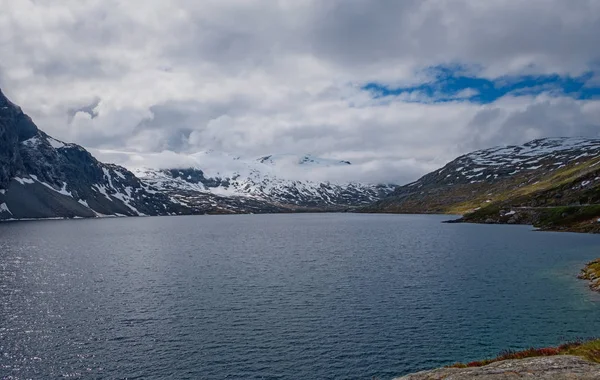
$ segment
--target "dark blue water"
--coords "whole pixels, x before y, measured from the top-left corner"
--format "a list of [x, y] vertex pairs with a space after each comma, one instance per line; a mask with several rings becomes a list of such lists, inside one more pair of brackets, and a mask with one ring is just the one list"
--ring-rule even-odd
[[533, 232], [529, 227], [440, 224], [445, 217], [388, 215], [309, 214], [291, 215], [205, 216], [4, 223], [0, 225], [0, 377], [29, 378], [230, 379], [389, 379], [412, 371], [491, 356], [506, 348], [552, 345], [568, 339], [600, 335], [600, 298], [574, 277], [586, 261], [600, 256], [600, 236]]

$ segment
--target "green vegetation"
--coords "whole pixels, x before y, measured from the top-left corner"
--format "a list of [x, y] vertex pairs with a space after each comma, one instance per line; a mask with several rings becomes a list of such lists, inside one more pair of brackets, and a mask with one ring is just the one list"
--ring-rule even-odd
[[540, 217], [537, 226], [544, 228], [550, 228], [564, 226], [572, 226], [580, 224], [582, 222], [586, 222], [597, 223], [597, 219], [600, 214], [600, 205], [590, 205], [588, 206], [567, 206], [547, 208], [540, 210]]
[[[449, 213], [463, 213], [463, 222], [488, 223], [507, 223], [530, 224], [543, 230], [549, 230], [596, 233], [600, 233], [600, 184], [597, 179], [600, 175], [600, 158], [596, 157], [592, 159], [565, 167], [545, 175], [528, 178], [526, 183], [518, 185], [513, 178], [502, 184], [498, 184], [486, 192], [487, 200], [482, 201], [483, 197], [475, 197], [469, 201], [449, 206]], [[524, 181], [525, 177], [517, 180]]]
[[[529, 177], [523, 176], [517, 176], [478, 194], [463, 202], [448, 205], [446, 212], [450, 214], [464, 214], [485, 209], [493, 205], [499, 207], [512, 205], [521, 206], [526, 206], [532, 202], [536, 205], [553, 206], [583, 203], [593, 203], [600, 202], [600, 192], [596, 187], [588, 190], [578, 189], [577, 185], [587, 178], [595, 178], [600, 172], [600, 158], [596, 157], [583, 162], [576, 163], [554, 171], [547, 175], [538, 175]], [[488, 210], [483, 213], [490, 213], [494, 210]]]
[[566, 355], [570, 355], [579, 356], [593, 362], [600, 363], [600, 339], [569, 342], [556, 347], [540, 348], [531, 348], [519, 351], [514, 351], [510, 350], [503, 352], [496, 358], [488, 359], [466, 363], [458, 363], [448, 366], [452, 368], [481, 367], [499, 361], [545, 356]]
[[499, 204], [491, 204], [491, 205], [467, 214], [463, 217], [463, 221], [467, 222], [484, 223], [510, 223], [512, 218], [512, 223], [531, 224], [535, 227], [544, 230], [569, 231], [576, 232], [600, 232], [600, 204], [577, 206], [554, 206], [532, 207], [515, 207], [507, 206], [503, 207]]

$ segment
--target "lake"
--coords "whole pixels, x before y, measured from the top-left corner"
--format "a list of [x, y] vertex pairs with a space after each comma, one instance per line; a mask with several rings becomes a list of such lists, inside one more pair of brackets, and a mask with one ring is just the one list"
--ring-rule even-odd
[[588, 290], [586, 282], [575, 278], [586, 262], [600, 256], [600, 236], [564, 233], [534, 232], [529, 226], [500, 226], [439, 223], [448, 216], [336, 214], [296, 214], [128, 218], [0, 223], [0, 378], [11, 376], [15, 378], [252, 379], [387, 379], [418, 370], [493, 356], [505, 349], [555, 345], [565, 340], [600, 335], [600, 296]]

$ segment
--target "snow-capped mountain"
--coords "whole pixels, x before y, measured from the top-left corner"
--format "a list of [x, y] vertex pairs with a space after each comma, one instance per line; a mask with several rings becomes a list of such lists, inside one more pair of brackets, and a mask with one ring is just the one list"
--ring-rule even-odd
[[[452, 212], [472, 204], [475, 198], [483, 197], [483, 202], [490, 202], [500, 194], [544, 181], [552, 183], [551, 176], [561, 174], [565, 170], [600, 156], [600, 139], [579, 138], [553, 138], [537, 139], [521, 145], [498, 147], [476, 151], [459, 157], [440, 169], [426, 175], [414, 182], [398, 188], [390, 197], [378, 202], [369, 209], [373, 211], [406, 212]], [[594, 176], [585, 182], [585, 186], [590, 186], [599, 179]]]
[[169, 194], [175, 199], [191, 206], [195, 201], [189, 201], [190, 195], [196, 197], [200, 194], [211, 194], [223, 197], [246, 198], [264, 201], [283, 206], [319, 208], [355, 206], [368, 204], [390, 194], [396, 187], [392, 185], [376, 185], [356, 183], [343, 183], [317, 182], [304, 179], [309, 172], [323, 168], [335, 166], [349, 166], [350, 162], [315, 157], [311, 155], [270, 155], [248, 160], [235, 156], [209, 151], [191, 155], [190, 159], [194, 161], [191, 167], [164, 169], [131, 169], [145, 183]]
[[431, 183], [450, 185], [462, 183], [472, 183], [498, 180], [519, 174], [535, 173], [537, 171], [550, 172], [577, 161], [600, 155], [600, 139], [590, 139], [578, 137], [573, 138], [548, 138], [534, 140], [522, 145], [498, 147], [476, 151], [462, 156], [451, 162], [441, 169], [423, 177], [409, 186], [422, 186]]
[[306, 155], [300, 156], [289, 154], [280, 154], [278, 155], [270, 155], [258, 158], [257, 161], [261, 163], [273, 166], [279, 166], [283, 164], [289, 164], [307, 167], [323, 167], [342, 166], [351, 165], [351, 162], [343, 160], [328, 159]]
[[350, 165], [345, 161], [328, 160], [309, 156], [275, 155], [249, 160], [211, 151], [198, 153], [189, 157], [194, 167], [186, 169], [137, 170], [138, 177], [124, 167], [100, 162], [81, 146], [60, 141], [41, 131], [19, 107], [9, 101], [0, 90], [0, 220], [36, 218], [165, 215], [220, 213], [250, 213], [340, 210], [354, 205], [368, 203], [393, 191], [393, 186], [374, 186], [358, 184], [331, 184], [289, 179], [294, 171], [316, 170], [337, 165]]

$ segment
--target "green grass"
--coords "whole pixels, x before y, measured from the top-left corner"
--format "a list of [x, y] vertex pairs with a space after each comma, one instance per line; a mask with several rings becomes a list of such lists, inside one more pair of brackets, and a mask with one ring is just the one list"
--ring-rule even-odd
[[565, 355], [572, 355], [582, 357], [588, 360], [596, 363], [600, 363], [600, 339], [594, 339], [592, 340], [568, 342], [557, 347], [537, 348], [530, 348], [525, 350], [517, 351], [507, 350], [495, 358], [488, 359], [466, 363], [456, 363], [447, 367], [454, 368], [481, 367], [492, 363], [507, 360], [522, 359], [534, 357]]
[[600, 205], [590, 205], [588, 206], [564, 206], [541, 209], [540, 208], [539, 221], [536, 225], [537, 227], [548, 228], [567, 226], [572, 226], [582, 222], [587, 222], [600, 216]]
[[[447, 209], [447, 213], [452, 214], [466, 214], [478, 208], [485, 209], [492, 203], [506, 204], [510, 203], [514, 204], [526, 200], [534, 195], [562, 187], [579, 181], [581, 177], [599, 170], [599, 166], [600, 158], [596, 157], [586, 161], [570, 165], [564, 168], [558, 169], [541, 178], [537, 177], [517, 176], [505, 184], [501, 184], [502, 188], [495, 188], [493, 194], [489, 195], [489, 191], [485, 191], [485, 194], [478, 195], [467, 201], [451, 205]], [[529, 184], [521, 185], [525, 182], [534, 182]]]
[[490, 204], [490, 205], [474, 211], [470, 213], [469, 214], [469, 218], [480, 220], [484, 220], [488, 217], [497, 217], [499, 214], [502, 208], [500, 205], [496, 204]]

